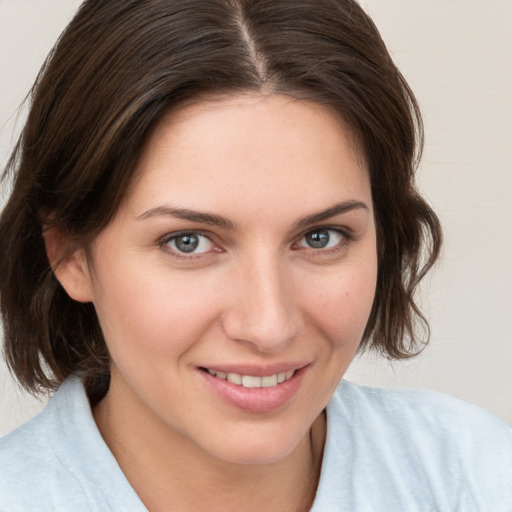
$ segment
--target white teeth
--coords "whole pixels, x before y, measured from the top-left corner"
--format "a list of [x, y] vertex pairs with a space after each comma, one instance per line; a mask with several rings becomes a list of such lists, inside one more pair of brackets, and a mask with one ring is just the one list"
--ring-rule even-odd
[[261, 387], [270, 387], [277, 386], [278, 382], [278, 374], [274, 374], [276, 375], [262, 377], [261, 380]]
[[269, 376], [260, 377], [256, 376], [244, 375], [233, 373], [226, 373], [208, 369], [208, 373], [213, 376], [223, 380], [227, 380], [228, 382], [248, 388], [274, 387], [290, 379], [294, 374], [296, 370], [291, 370], [279, 373]]
[[232, 373], [228, 373], [227, 376], [227, 380], [233, 384], [242, 385], [242, 377], [240, 374]]
[[249, 376], [244, 375], [243, 377], [242, 375], [242, 386], [248, 388], [257, 388], [262, 387], [262, 379], [261, 377]]

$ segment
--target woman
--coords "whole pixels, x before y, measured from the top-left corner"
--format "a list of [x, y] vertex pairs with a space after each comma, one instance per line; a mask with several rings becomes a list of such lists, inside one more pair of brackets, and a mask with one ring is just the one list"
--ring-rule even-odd
[[436, 216], [414, 188], [414, 170], [421, 146], [421, 121], [414, 97], [390, 58], [374, 25], [355, 2], [348, 0], [172, 1], [86, 1], [58, 42], [33, 88], [30, 117], [9, 165], [16, 182], [1, 219], [0, 295], [7, 361], [20, 382], [29, 390], [59, 389], [43, 413], [1, 441], [0, 510], [276, 510], [506, 510], [512, 508], [512, 438], [509, 427], [480, 410], [439, 395], [422, 392], [393, 392], [358, 387], [341, 380], [357, 350], [374, 349], [394, 359], [409, 357], [422, 348], [418, 328], [427, 325], [413, 299], [413, 290], [438, 257], [442, 235]]

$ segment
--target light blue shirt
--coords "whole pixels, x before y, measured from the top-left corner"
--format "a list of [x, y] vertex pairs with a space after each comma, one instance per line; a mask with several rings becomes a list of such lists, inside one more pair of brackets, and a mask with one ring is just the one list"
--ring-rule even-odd
[[[512, 512], [512, 430], [505, 423], [483, 410], [440, 394], [424, 391], [393, 391], [362, 387], [342, 381], [327, 408], [327, 435], [320, 481], [312, 512], [346, 511], [351, 512]], [[0, 512], [148, 512], [128, 482], [98, 431], [81, 380], [73, 378], [65, 382], [41, 414], [0, 440]]]

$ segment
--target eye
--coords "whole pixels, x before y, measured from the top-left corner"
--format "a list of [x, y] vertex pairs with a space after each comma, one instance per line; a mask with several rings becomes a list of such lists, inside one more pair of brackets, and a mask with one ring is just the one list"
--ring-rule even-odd
[[173, 234], [164, 241], [163, 245], [171, 251], [176, 253], [187, 254], [200, 254], [210, 252], [215, 246], [213, 242], [206, 236], [198, 233], [190, 232], [185, 233]]
[[298, 244], [298, 246], [313, 249], [330, 249], [339, 246], [344, 240], [346, 238], [340, 230], [329, 228], [322, 228], [313, 230], [305, 234]]

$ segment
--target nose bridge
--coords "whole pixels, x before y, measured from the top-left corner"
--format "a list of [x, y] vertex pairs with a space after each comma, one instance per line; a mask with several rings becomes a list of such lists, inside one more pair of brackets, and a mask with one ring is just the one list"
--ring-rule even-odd
[[296, 337], [301, 328], [299, 311], [293, 292], [292, 276], [283, 263], [277, 256], [265, 255], [254, 255], [241, 265], [237, 277], [236, 294], [233, 298], [225, 323], [225, 331], [231, 338], [251, 344], [261, 351], [278, 351], [285, 347], [288, 342]]

